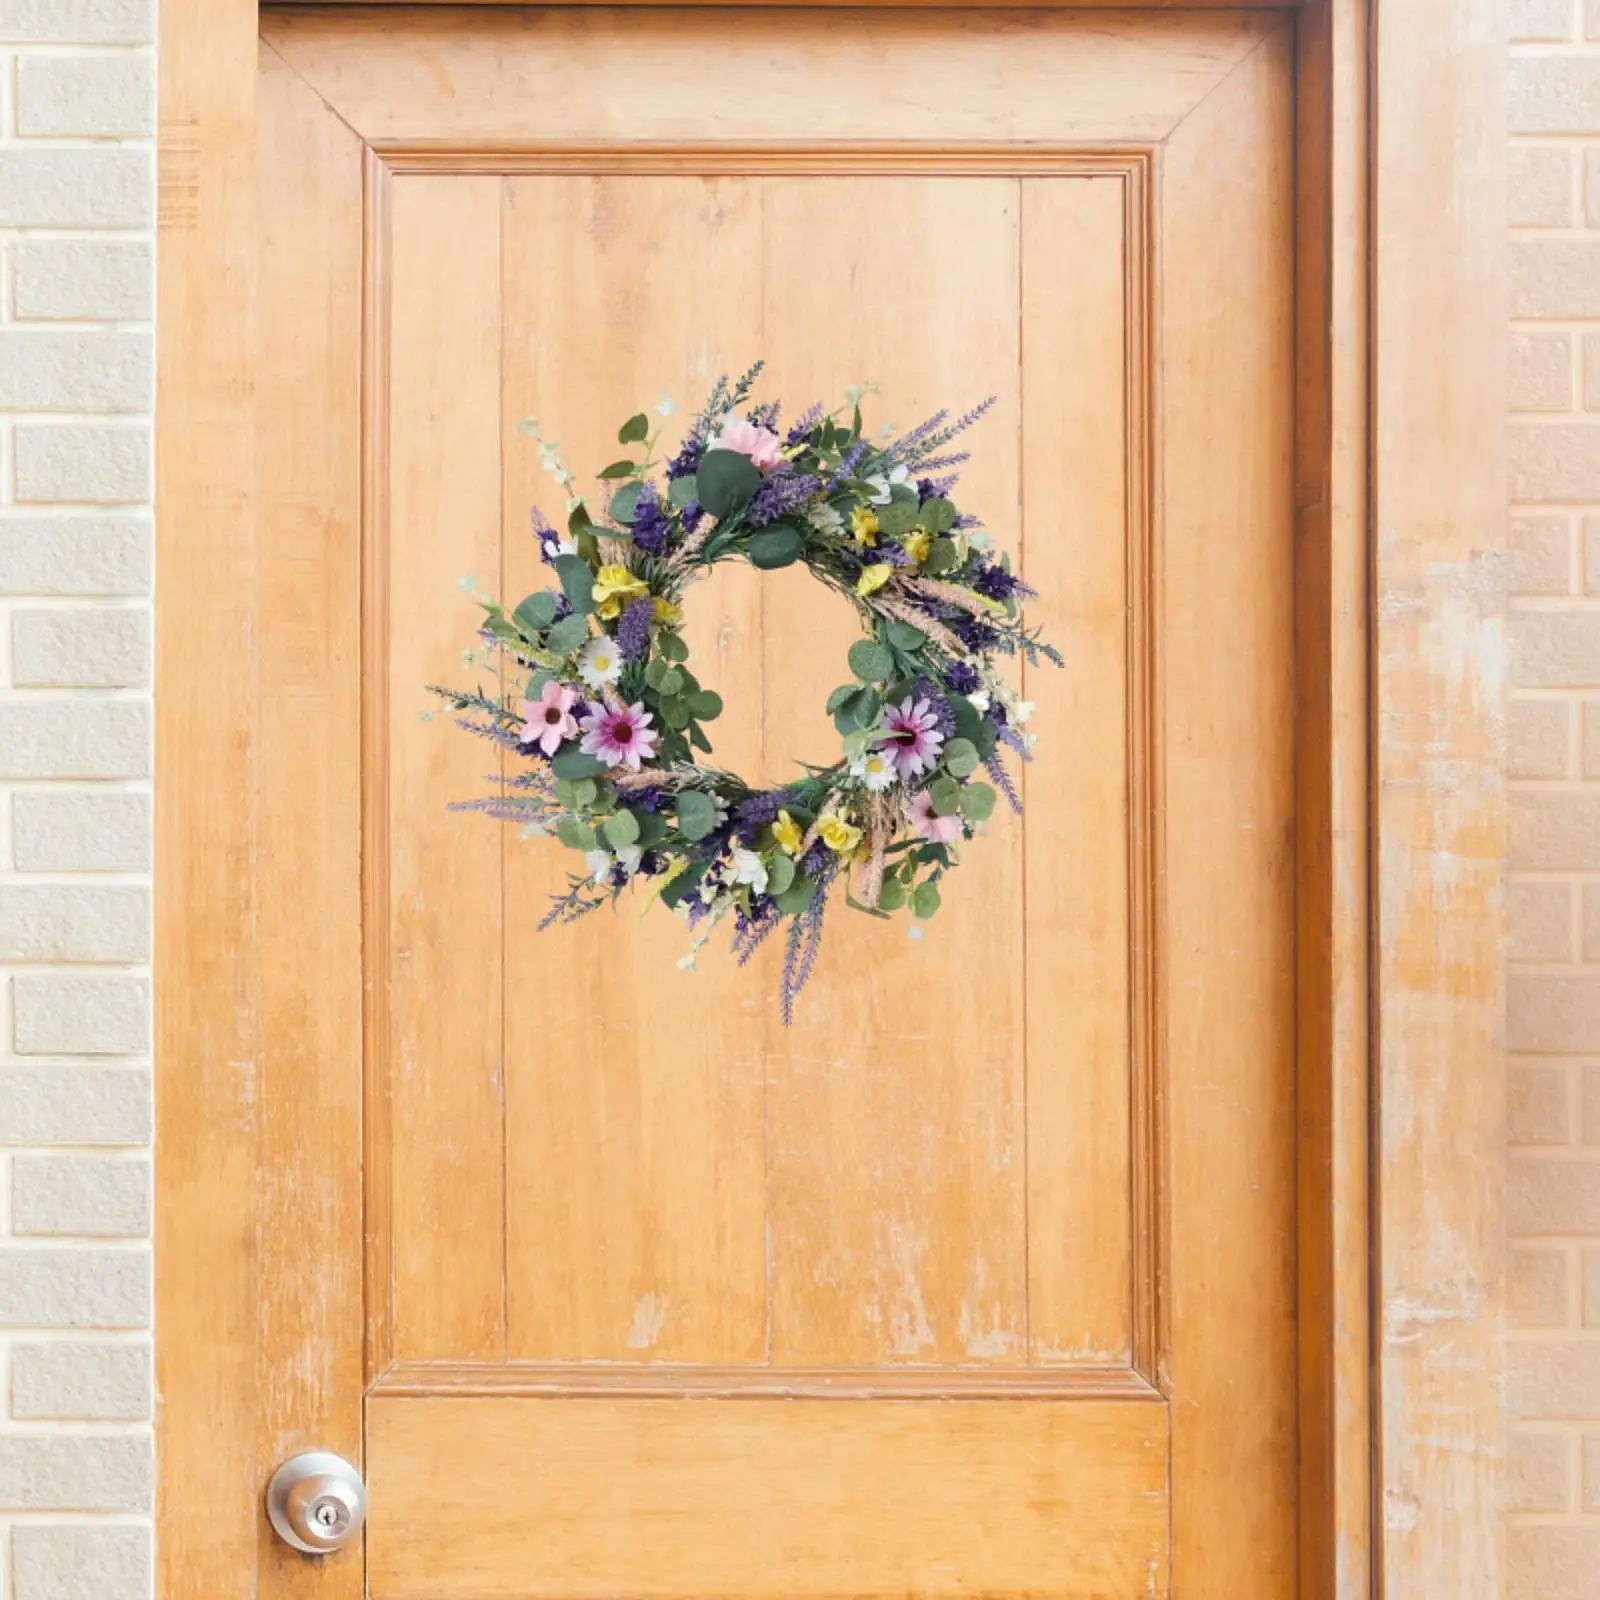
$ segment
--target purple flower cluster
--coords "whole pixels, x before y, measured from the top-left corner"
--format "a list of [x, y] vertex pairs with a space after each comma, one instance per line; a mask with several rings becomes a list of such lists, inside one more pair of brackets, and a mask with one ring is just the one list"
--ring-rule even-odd
[[814, 476], [777, 470], [766, 478], [750, 500], [745, 514], [751, 527], [761, 527], [776, 521], [813, 498], [821, 488], [821, 480]]
[[951, 619], [947, 625], [967, 650], [975, 654], [985, 654], [992, 650], [1000, 639], [999, 633], [987, 623], [977, 618], [964, 614]]
[[820, 403], [814, 403], [795, 423], [789, 430], [785, 438], [785, 445], [792, 448], [805, 443], [811, 432], [822, 419], [822, 407]]
[[703, 508], [698, 501], [690, 501], [683, 506], [680, 511], [680, 524], [685, 535], [693, 534], [704, 514]]
[[635, 508], [632, 535], [634, 545], [647, 554], [660, 555], [667, 547], [672, 537], [672, 527], [669, 514], [653, 485], [647, 485], [640, 496]]
[[965, 695], [975, 692], [979, 687], [981, 680], [977, 670], [965, 663], [953, 662], [944, 669], [944, 684], [953, 692]]
[[704, 447], [703, 440], [698, 437], [690, 437], [668, 464], [667, 472], [668, 478], [673, 480], [694, 475], [698, 470]]
[[624, 662], [634, 662], [644, 659], [649, 652], [654, 604], [653, 598], [647, 595], [635, 601], [627, 607], [618, 621], [615, 636], [618, 649]]
[[969, 578], [970, 586], [985, 597], [1002, 602], [1026, 588], [1021, 580], [1000, 565], [980, 565]]
[[653, 786], [634, 791], [630, 797], [630, 809], [653, 814], [661, 811], [667, 805], [667, 796], [665, 791], [658, 787]]
[[772, 824], [785, 804], [786, 796], [780, 791], [752, 795], [735, 807], [734, 814], [740, 841], [747, 846], [753, 844], [762, 829]]

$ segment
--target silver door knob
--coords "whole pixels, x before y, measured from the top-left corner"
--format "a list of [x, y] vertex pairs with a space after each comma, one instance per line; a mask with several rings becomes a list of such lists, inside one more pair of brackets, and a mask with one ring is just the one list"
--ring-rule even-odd
[[366, 1491], [360, 1475], [350, 1463], [329, 1452], [307, 1450], [285, 1461], [276, 1471], [267, 1490], [267, 1510], [272, 1526], [280, 1538], [294, 1548], [308, 1554], [327, 1554], [342, 1548], [357, 1536], [365, 1519]]

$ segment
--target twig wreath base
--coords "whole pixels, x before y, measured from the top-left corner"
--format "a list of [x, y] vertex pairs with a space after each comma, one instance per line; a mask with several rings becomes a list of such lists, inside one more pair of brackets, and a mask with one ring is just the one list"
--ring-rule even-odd
[[[742, 966], [780, 928], [785, 934], [781, 1003], [786, 1024], [814, 967], [831, 898], [878, 919], [908, 910], [916, 926], [939, 911], [941, 879], [958, 865], [962, 845], [984, 829], [1000, 794], [1022, 809], [1003, 754], [1029, 759], [1028, 706], [995, 668], [1000, 657], [1061, 660], [1023, 621], [1020, 604], [1032, 595], [979, 523], [950, 498], [964, 455], [949, 448], [990, 404], [952, 421], [943, 411], [901, 435], [865, 435], [858, 390], [834, 413], [814, 406], [781, 434], [778, 404], [750, 404], [759, 362], [734, 385], [719, 379], [658, 482], [656, 453], [672, 402], [631, 417], [617, 435], [628, 453], [599, 473], [607, 506], [597, 516], [536, 420], [524, 424], [569, 500], [564, 534], [534, 512], [534, 533], [557, 582], [510, 609], [483, 597], [482, 651], [468, 654], [500, 669], [496, 692], [430, 686], [457, 712], [460, 725], [521, 759], [491, 797], [457, 803], [556, 838], [585, 861], [539, 927], [564, 924], [612, 902], [638, 878], [693, 930], [687, 968], [718, 925], [732, 919], [734, 952]], [[694, 676], [682, 632], [684, 591], [718, 563], [737, 559], [768, 571], [800, 563], [857, 609], [864, 635], [848, 651], [850, 679], [826, 697], [842, 752], [779, 789], [760, 789], [705, 762], [723, 700]]]

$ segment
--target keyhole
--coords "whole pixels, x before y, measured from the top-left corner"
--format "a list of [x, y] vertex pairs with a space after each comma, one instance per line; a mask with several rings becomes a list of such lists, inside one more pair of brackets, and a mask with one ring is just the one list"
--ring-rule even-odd
[[338, 1508], [332, 1502], [324, 1502], [316, 1507], [313, 1513], [313, 1517], [317, 1524], [325, 1531], [332, 1531], [338, 1527], [340, 1516]]

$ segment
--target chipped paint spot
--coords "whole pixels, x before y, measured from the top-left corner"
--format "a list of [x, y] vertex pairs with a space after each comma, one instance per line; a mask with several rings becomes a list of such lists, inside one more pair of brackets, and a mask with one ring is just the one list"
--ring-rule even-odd
[[671, 1309], [667, 1296], [651, 1290], [637, 1300], [626, 1342], [629, 1349], [648, 1350], [654, 1347], [663, 1331]]

